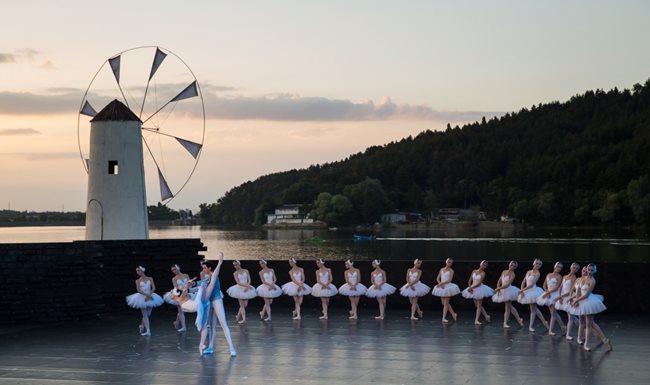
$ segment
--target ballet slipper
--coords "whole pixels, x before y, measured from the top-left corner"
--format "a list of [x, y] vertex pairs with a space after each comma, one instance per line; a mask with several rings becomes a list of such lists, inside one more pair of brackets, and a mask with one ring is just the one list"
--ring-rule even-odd
[[482, 325], [482, 323], [478, 321], [475, 321], [474, 324], [477, 325]]
[[301, 317], [297, 315], [291, 318], [294, 320], [300, 320], [301, 318]]
[[260, 319], [264, 319], [264, 311], [261, 311], [260, 313], [259, 311]]
[[452, 319], [453, 317], [454, 321], [457, 321], [457, 315], [458, 317], [457, 313], [452, 313]]
[[603, 341], [603, 343], [606, 347], [608, 352], [613, 350], [613, 346], [611, 344], [610, 340], [607, 338], [606, 337]]
[[324, 315], [318, 318], [321, 320], [327, 320], [328, 318], [328, 317]]
[[145, 330], [144, 325], [140, 324], [138, 328], [139, 328], [139, 333], [141, 334], [145, 332]]
[[175, 329], [178, 329], [179, 327], [179, 323], [178, 321], [174, 321], [173, 324]]
[[375, 316], [374, 318], [377, 320], [383, 320], [384, 318], [384, 316]]
[[568, 335], [564, 338], [568, 341], [572, 341], [574, 338], [571, 336]]
[[413, 320], [418, 320], [418, 318], [414, 316], [411, 316], [410, 319]]
[[535, 329], [530, 327], [528, 328], [529, 332], [534, 333], [535, 331]]
[[419, 318], [423, 318], [423, 311], [419, 310], [417, 310], [417, 311]]
[[238, 324], [243, 324], [247, 321], [244, 319], [242, 319], [238, 321]]
[[491, 317], [490, 315], [486, 315], [485, 317], [487, 321], [487, 322], [491, 322]]
[[356, 320], [357, 318], [357, 316], [355, 315], [353, 315], [348, 318], [351, 320]]
[[519, 322], [520, 327], [524, 327], [524, 324], [523, 319], [519, 318], [520, 319], [517, 319], [518, 324]]
[[567, 329], [567, 327], [565, 326], [561, 326], [561, 329], [563, 333], [566, 333]]
[[449, 323], [449, 321], [448, 320], [443, 318], [442, 321], [444, 323]]
[[543, 320], [543, 324], [545, 328], [549, 329], [549, 325], [547, 321], [545, 320]]
[[503, 326], [503, 328], [508, 329], [511, 327], [509, 325], [504, 323]]
[[585, 344], [583, 347], [584, 350], [588, 352], [592, 351], [590, 350], [592, 349]]
[[203, 350], [203, 355], [212, 354], [214, 353], [214, 348], [212, 347], [207, 347], [207, 348]]
[[148, 329], [146, 332], [140, 333], [141, 336], [151, 336], [151, 333]]
[[583, 344], [584, 340], [583, 342], [578, 336], [577, 341], [578, 344]]
[[550, 336], [554, 336], [557, 334], [551, 331], [549, 331], [548, 334]]
[[262, 320], [266, 322], [271, 321], [271, 317], [269, 316], [266, 318]]
[[182, 333], [182, 332], [186, 332], [187, 329], [185, 327], [181, 327], [183, 328], [177, 329], [177, 332]]
[[231, 349], [230, 352], [231, 357], [233, 357], [237, 356], [237, 354], [235, 350], [233, 349]]
[[205, 351], [206, 346], [202, 344], [200, 344], [198, 348], [199, 352], [201, 356], [204, 354], [204, 349]]

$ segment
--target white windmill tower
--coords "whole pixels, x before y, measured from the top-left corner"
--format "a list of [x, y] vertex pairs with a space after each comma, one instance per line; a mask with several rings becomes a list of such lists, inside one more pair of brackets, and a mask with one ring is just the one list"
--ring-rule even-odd
[[[205, 115], [203, 101], [197, 81], [189, 67], [175, 54], [159, 47], [140, 47], [122, 52], [108, 59], [94, 76], [82, 100], [78, 121], [79, 151], [88, 174], [88, 193], [86, 203], [86, 240], [113, 239], [148, 239], [147, 189], [152, 190], [157, 181], [161, 192], [160, 202], [167, 204], [184, 188], [195, 170], [202, 148], [205, 129]], [[98, 114], [89, 100], [96, 104], [107, 104]], [[131, 107], [137, 107], [139, 115], [132, 111]], [[92, 116], [87, 122], [81, 115]]]

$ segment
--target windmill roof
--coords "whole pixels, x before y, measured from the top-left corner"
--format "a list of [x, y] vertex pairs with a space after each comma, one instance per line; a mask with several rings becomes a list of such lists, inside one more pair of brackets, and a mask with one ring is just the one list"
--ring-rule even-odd
[[121, 102], [119, 100], [115, 99], [103, 108], [90, 122], [107, 121], [137, 121], [142, 122], [135, 113], [134, 113], [125, 105]]

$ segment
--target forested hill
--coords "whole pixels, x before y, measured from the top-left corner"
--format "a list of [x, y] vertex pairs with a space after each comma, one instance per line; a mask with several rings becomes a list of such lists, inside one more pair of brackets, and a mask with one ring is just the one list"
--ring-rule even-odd
[[573, 97], [565, 103], [555, 102], [536, 106], [489, 120], [436, 132], [430, 131], [381, 146], [375, 146], [341, 161], [267, 175], [233, 188], [215, 203], [201, 205], [201, 215], [211, 223], [238, 224], [265, 223], [264, 214], [285, 203], [311, 203], [314, 216], [335, 224], [370, 223], [377, 221], [380, 214], [396, 209], [428, 213], [440, 207], [480, 207], [492, 219], [504, 214], [535, 223], [570, 225], [613, 223], [650, 225], [650, 79], [644, 85], [636, 84], [632, 90], [590, 91]]

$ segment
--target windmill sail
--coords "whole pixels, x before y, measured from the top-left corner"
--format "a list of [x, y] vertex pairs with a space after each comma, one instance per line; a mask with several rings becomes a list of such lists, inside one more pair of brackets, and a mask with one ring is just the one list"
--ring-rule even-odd
[[161, 201], [164, 201], [174, 196], [170, 189], [168, 184], [164, 177], [159, 168], [157, 170], [158, 172], [160, 188], [161, 197]]
[[153, 79], [152, 78], [167, 55], [158, 48], [157, 47], [154, 59], [150, 73], [149, 80]]
[[95, 117], [97, 114], [96, 110], [92, 107], [90, 103], [86, 100], [80, 112], [80, 113], [88, 116]]
[[178, 101], [189, 98], [198, 96], [197, 82], [195, 81], [194, 81], [169, 102], [171, 102]]
[[202, 145], [198, 143], [193, 142], [183, 139], [176, 137], [174, 138], [192, 155], [195, 159], [197, 158], [202, 147]]
[[120, 67], [121, 57], [119, 54], [118, 56], [108, 59], [110, 65], [113, 73], [117, 82], [119, 83], [120, 81]]

